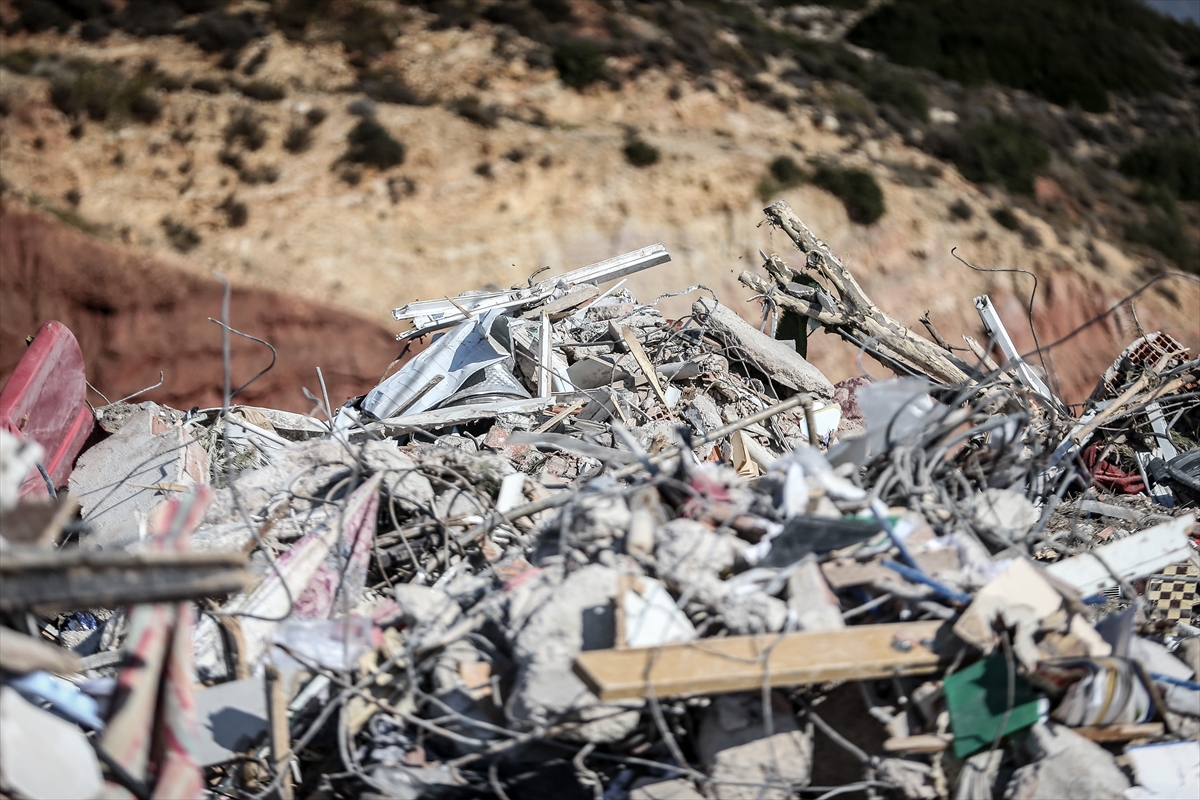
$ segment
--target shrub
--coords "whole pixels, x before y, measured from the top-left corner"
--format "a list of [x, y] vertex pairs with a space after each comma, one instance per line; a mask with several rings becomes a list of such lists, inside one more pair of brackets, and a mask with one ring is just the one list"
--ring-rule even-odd
[[310, 125], [299, 123], [293, 123], [289, 128], [283, 142], [283, 145], [286, 151], [293, 154], [302, 153], [310, 148], [312, 141], [312, 134]]
[[157, 0], [132, 0], [126, 7], [111, 18], [117, 27], [129, 34], [140, 37], [169, 35], [175, 31], [175, 27], [183, 15], [179, 6], [169, 2], [164, 3]]
[[377, 101], [401, 105], [424, 106], [429, 106], [432, 102], [410, 86], [395, 72], [388, 70], [373, 71], [369, 70], [360, 71], [359, 89], [368, 97]]
[[502, 108], [496, 104], [484, 105], [478, 96], [472, 95], [451, 102], [451, 108], [460, 116], [484, 128], [494, 128], [498, 126]]
[[248, 210], [247, 206], [244, 202], [236, 200], [231, 192], [217, 208], [225, 214], [228, 227], [236, 228], [244, 226], [248, 220]]
[[327, 113], [323, 108], [317, 107], [311, 107], [305, 114], [305, 118], [309, 125], [314, 127], [318, 125], [326, 119]]
[[973, 216], [974, 211], [970, 205], [965, 202], [961, 197], [947, 207], [952, 218], [963, 221], [970, 220]]
[[263, 35], [266, 31], [250, 12], [233, 15], [221, 10], [215, 10], [207, 13], [194, 23], [186, 27], [182, 32], [184, 37], [198, 46], [207, 53], [239, 53], [250, 41]]
[[1200, 274], [1200, 244], [1186, 233], [1181, 217], [1170, 214], [1158, 208], [1152, 208], [1148, 210], [1145, 223], [1132, 225], [1126, 229], [1126, 237], [1129, 241], [1141, 243], [1153, 248], [1172, 261], [1181, 269], [1192, 274]]
[[908, 115], [923, 122], [928, 122], [928, 101], [922, 88], [913, 76], [895, 71], [880, 72], [872, 77], [867, 84], [867, 96], [875, 102], [890, 105]]
[[223, 81], [219, 79], [210, 77], [205, 77], [194, 80], [191, 84], [192, 89], [209, 94], [218, 95], [224, 91], [225, 85]]
[[18, 50], [7, 52], [0, 55], [0, 66], [11, 71], [21, 74], [29, 74], [38, 62], [41, 56], [37, 52], [27, 48], [23, 48]]
[[579, 90], [584, 88], [604, 78], [604, 61], [599, 47], [593, 42], [581, 40], [559, 44], [552, 52], [552, 62], [564, 85]]
[[238, 90], [244, 95], [252, 99], [267, 102], [281, 101], [287, 94], [283, 86], [265, 81], [252, 81], [238, 85]]
[[842, 168], [829, 165], [821, 165], [815, 171], [812, 178], [813, 183], [838, 197], [843, 203], [851, 220], [864, 225], [873, 223], [885, 213], [885, 207], [882, 191], [873, 175], [863, 170]]
[[978, 183], [999, 183], [1016, 193], [1032, 194], [1034, 174], [1049, 161], [1049, 150], [1030, 126], [1009, 117], [999, 117], [991, 121], [975, 125], [967, 129], [958, 148], [949, 155], [965, 178]]
[[341, 159], [356, 164], [373, 165], [383, 170], [403, 163], [406, 156], [406, 149], [404, 145], [392, 137], [385, 128], [373, 119], [362, 118], [348, 135], [348, 147]]
[[791, 157], [785, 155], [774, 158], [769, 167], [770, 175], [781, 188], [792, 188], [802, 183], [805, 177], [805, 173], [795, 162]]
[[990, 213], [994, 220], [1003, 227], [1009, 230], [1015, 231], [1020, 228], [1020, 223], [1011, 209], [1003, 207], [994, 209]]
[[1144, 144], [1124, 156], [1120, 161], [1119, 168], [1124, 175], [1142, 180], [1146, 184], [1164, 189], [1181, 200], [1200, 200], [1200, 143], [1185, 139], [1168, 139]]
[[849, 42], [884, 52], [893, 63], [927, 68], [967, 85], [978, 85], [989, 80], [1038, 94], [1063, 107], [1075, 102], [1087, 111], [1108, 111], [1108, 91], [1124, 91], [1143, 95], [1171, 89], [1174, 82], [1158, 53], [1167, 34], [1185, 26], [1164, 21], [1137, 0], [1060, 0], [1056, 1], [980, 3], [975, 0], [895, 0], [862, 19], [848, 35]]
[[643, 168], [650, 166], [658, 162], [660, 155], [658, 148], [646, 142], [639, 137], [635, 137], [625, 144], [623, 152], [627, 162], [636, 167]]
[[52, 103], [66, 115], [79, 117], [84, 114], [96, 121], [133, 118], [146, 123], [155, 121], [161, 115], [161, 108], [157, 100], [147, 93], [154, 81], [149, 76], [139, 75], [129, 78], [108, 66], [81, 59], [67, 61], [52, 77], [50, 97]]
[[231, 113], [230, 119], [224, 128], [223, 135], [226, 145], [232, 145], [239, 142], [249, 150], [256, 151], [264, 145], [267, 139], [267, 134], [257, 114], [249, 107], [241, 107]]
[[241, 182], [251, 185], [262, 183], [273, 183], [278, 179], [280, 172], [276, 166], [268, 164], [260, 164], [252, 166], [242, 164], [238, 170], [238, 177]]
[[201, 238], [196, 231], [182, 223], [168, 216], [163, 218], [160, 222], [170, 244], [179, 252], [188, 253], [201, 243]]
[[66, 33], [73, 23], [72, 18], [56, 4], [45, 0], [26, 0], [20, 4], [21, 11], [13, 27], [17, 30], [25, 30], [33, 33], [37, 33], [52, 29], [56, 29], [60, 33]]

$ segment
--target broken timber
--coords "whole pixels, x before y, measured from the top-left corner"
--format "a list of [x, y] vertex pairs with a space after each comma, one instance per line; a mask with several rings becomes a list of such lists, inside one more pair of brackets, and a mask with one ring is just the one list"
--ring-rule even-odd
[[938, 670], [939, 656], [929, 647], [943, 622], [942, 621], [856, 626], [840, 630], [776, 635], [739, 636], [655, 647], [584, 651], [575, 660], [575, 671], [592, 692], [604, 701], [655, 696], [659, 697], [754, 690], [769, 686], [788, 686], [838, 681], [879, 679], [893, 676], [929, 674]]
[[797, 274], [776, 256], [769, 257], [764, 265], [774, 281], [775, 286], [746, 270], [738, 278], [746, 286], [773, 299], [777, 304], [814, 320], [855, 344], [862, 346], [890, 367], [897, 363], [950, 386], [968, 382], [967, 366], [931, 342], [919, 336], [878, 308], [863, 291], [857, 282], [826, 244], [815, 236], [784, 201], [777, 201], [764, 209], [769, 224], [784, 231], [800, 251], [807, 254], [806, 267], [818, 272], [839, 295], [836, 300], [826, 294], [823, 299], [819, 295], [823, 291], [793, 283]]
[[243, 590], [254, 577], [246, 568], [247, 556], [239, 551], [155, 551], [132, 553], [118, 551], [23, 549], [12, 548], [0, 555], [0, 612], [35, 610], [43, 611], [88, 608], [110, 608], [139, 603], [180, 601], [231, 594]]

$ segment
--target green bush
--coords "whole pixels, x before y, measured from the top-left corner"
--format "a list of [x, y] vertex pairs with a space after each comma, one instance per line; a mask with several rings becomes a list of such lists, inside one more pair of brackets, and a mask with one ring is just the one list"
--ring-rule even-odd
[[292, 124], [284, 138], [283, 145], [286, 151], [293, 154], [302, 153], [310, 148], [312, 141], [312, 131], [310, 125], [298, 122]]
[[559, 44], [552, 53], [552, 62], [564, 85], [580, 90], [604, 78], [604, 61], [599, 47], [593, 42], [581, 40]]
[[21, 74], [29, 74], [40, 59], [40, 54], [28, 48], [24, 48], [8, 52], [0, 55], [0, 66], [11, 71]]
[[979, 2], [975, 0], [895, 0], [862, 19], [847, 37], [851, 43], [883, 52], [895, 63], [930, 69], [966, 85], [979, 85], [989, 80], [1035, 93], [1059, 105], [1077, 104], [1087, 111], [1102, 112], [1109, 110], [1109, 90], [1142, 95], [1174, 89], [1175, 80], [1159, 54], [1164, 44], [1186, 53], [1193, 48], [1200, 29], [1165, 19], [1137, 0], [1006, 0], [1002, 2]]
[[792, 188], [803, 182], [805, 178], [805, 173], [795, 162], [791, 157], [785, 155], [774, 158], [769, 167], [770, 174], [774, 181], [783, 189]]
[[650, 166], [658, 162], [660, 155], [658, 148], [636, 136], [625, 144], [623, 152], [627, 162], [636, 167], [642, 168]]
[[928, 121], [928, 101], [923, 90], [918, 82], [913, 76], [894, 71], [886, 71], [872, 76], [867, 83], [867, 95], [872, 101], [890, 105], [911, 117], [924, 122]]
[[1011, 209], [1002, 206], [1001, 208], [993, 209], [990, 213], [994, 220], [1003, 227], [1012, 231], [1017, 231], [1020, 227], [1020, 223], [1018, 219]]
[[1122, 173], [1130, 177], [1139, 179], [1146, 184], [1164, 189], [1179, 199], [1186, 200], [1200, 200], [1200, 143], [1184, 139], [1168, 139], [1144, 144], [1129, 153], [1121, 160], [1119, 168]]
[[1000, 117], [990, 122], [974, 125], [966, 130], [959, 144], [946, 153], [954, 162], [965, 178], [977, 183], [1000, 183], [1013, 192], [1028, 194], [1033, 192], [1033, 179], [1037, 171], [1049, 162], [1049, 151], [1037, 134], [1029, 125], [1007, 117]]
[[1195, 239], [1186, 232], [1183, 221], [1179, 215], [1170, 214], [1159, 208], [1149, 208], [1144, 224], [1135, 224], [1126, 229], [1126, 237], [1129, 241], [1141, 243], [1153, 248], [1175, 263], [1180, 269], [1193, 274], [1200, 274], [1200, 247]]
[[155, 121], [161, 114], [161, 105], [148, 91], [153, 87], [153, 79], [145, 74], [128, 77], [106, 65], [82, 59], [74, 59], [64, 63], [52, 74], [50, 100], [65, 115], [77, 117], [85, 114], [95, 121], [133, 119], [147, 123]]
[[406, 149], [404, 145], [392, 137], [385, 128], [373, 119], [362, 118], [348, 135], [348, 148], [341, 160], [357, 164], [373, 165], [381, 169], [385, 169], [402, 164], [406, 156]]
[[178, 251], [186, 254], [200, 244], [202, 240], [198, 233], [187, 225], [168, 216], [159, 221], [171, 245]]
[[866, 225], [876, 222], [885, 212], [885, 208], [883, 194], [874, 176], [863, 170], [842, 168], [829, 165], [821, 165], [815, 171], [812, 178], [813, 183], [838, 197], [843, 203], [851, 220], [857, 223]]

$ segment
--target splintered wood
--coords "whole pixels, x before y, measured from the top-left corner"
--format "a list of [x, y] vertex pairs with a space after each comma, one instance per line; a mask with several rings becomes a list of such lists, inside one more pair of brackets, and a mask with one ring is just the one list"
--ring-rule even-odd
[[764, 686], [792, 686], [836, 681], [877, 679], [900, 675], [922, 675], [937, 671], [939, 656], [929, 648], [943, 622], [932, 621], [897, 624], [856, 626], [834, 631], [732, 637], [656, 647], [584, 651], [575, 660], [575, 672], [594, 694], [604, 701], [655, 696], [659, 697], [754, 690]]

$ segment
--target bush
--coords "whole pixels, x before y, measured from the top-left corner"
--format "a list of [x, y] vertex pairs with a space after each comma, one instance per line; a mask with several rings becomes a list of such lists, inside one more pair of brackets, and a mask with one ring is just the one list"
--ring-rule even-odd
[[878, 73], [868, 81], [866, 93], [869, 98], [878, 103], [890, 105], [911, 117], [924, 122], [928, 121], [928, 101], [922, 88], [913, 76], [895, 71]]
[[170, 244], [178, 251], [182, 253], [190, 252], [202, 242], [201, 238], [196, 231], [182, 223], [168, 216], [163, 218], [160, 222]]
[[267, 135], [258, 116], [253, 109], [247, 106], [234, 110], [223, 131], [223, 137], [227, 147], [240, 142], [243, 146], [252, 151], [257, 151], [266, 143]]
[[27, 48], [23, 48], [18, 50], [7, 52], [0, 55], [0, 66], [11, 71], [21, 74], [29, 74], [38, 62], [41, 57], [37, 52]]
[[305, 114], [305, 118], [309, 125], [315, 127], [325, 120], [327, 116], [327, 112], [322, 107], [311, 107]]
[[248, 220], [248, 207], [244, 202], [236, 200], [233, 194], [229, 194], [225, 199], [216, 209], [225, 213], [227, 225], [230, 227], [235, 228], [244, 226]]
[[46, 0], [26, 0], [21, 5], [21, 11], [14, 26], [16, 30], [25, 30], [33, 33], [37, 33], [52, 29], [56, 29], [60, 33], [66, 33], [73, 23], [72, 18], [57, 5]]
[[1021, 227], [1018, 219], [1011, 209], [1003, 207], [992, 210], [990, 213], [994, 220], [1003, 227], [1009, 230], [1016, 231]]
[[660, 155], [658, 148], [646, 142], [639, 137], [635, 137], [626, 143], [623, 149], [624, 156], [629, 164], [639, 168], [645, 168], [658, 162]]
[[293, 154], [302, 153], [310, 148], [312, 141], [312, 135], [311, 128], [308, 124], [298, 123], [293, 123], [289, 128], [287, 133], [284, 138], [283, 145], [286, 151]]
[[193, 81], [191, 84], [192, 89], [209, 94], [216, 95], [220, 94], [224, 91], [225, 85], [222, 80], [210, 77], [204, 77]]
[[362, 118], [348, 135], [348, 148], [341, 160], [357, 164], [374, 165], [382, 170], [402, 164], [406, 156], [406, 149], [404, 145], [392, 137], [385, 128], [373, 119]]
[[770, 175], [779, 186], [785, 189], [794, 187], [802, 183], [805, 178], [805, 173], [795, 162], [791, 157], [784, 155], [774, 159], [769, 166]]
[[501, 115], [501, 107], [493, 103], [485, 106], [477, 95], [472, 95], [453, 101], [450, 108], [460, 116], [484, 128], [494, 128], [498, 126]]
[[1136, 0], [1074, 0], [980, 3], [975, 0], [895, 0], [862, 19], [848, 35], [850, 43], [884, 52], [893, 63], [927, 68], [966, 85], [978, 85], [990, 80], [1015, 88], [1028, 90], [1064, 107], [1075, 102], [1086, 111], [1103, 112], [1109, 109], [1108, 91], [1123, 91], [1143, 95], [1173, 89], [1174, 80], [1158, 54], [1165, 41], [1186, 26], [1166, 21]]
[[1160, 188], [1183, 200], [1200, 200], [1200, 143], [1184, 139], [1167, 139], [1144, 144], [1129, 153], [1120, 160], [1119, 169], [1124, 175], [1142, 180], [1146, 184]]
[[883, 193], [873, 175], [862, 170], [841, 168], [830, 165], [822, 165], [817, 168], [812, 179], [813, 183], [838, 197], [843, 203], [851, 220], [864, 225], [873, 223], [885, 213]]
[[156, 0], [132, 0], [124, 9], [113, 16], [112, 20], [117, 27], [129, 34], [140, 37], [168, 35], [175, 32], [176, 25], [183, 16], [183, 12], [177, 4], [170, 2], [160, 2]]
[[247, 97], [264, 102], [272, 102], [281, 100], [287, 95], [283, 86], [265, 81], [253, 81], [239, 85], [238, 90]]
[[233, 15], [218, 9], [207, 13], [194, 23], [186, 27], [182, 32], [184, 37], [198, 46], [206, 53], [238, 53], [251, 41], [265, 34], [265, 30], [250, 12]]
[[132, 119], [148, 123], [155, 121], [161, 115], [161, 108], [157, 100], [148, 93], [153, 84], [153, 79], [145, 74], [128, 78], [109, 66], [81, 59], [67, 61], [52, 77], [50, 97], [52, 103], [66, 115], [78, 117], [84, 114], [95, 121]]
[[992, 121], [975, 125], [967, 129], [959, 145], [948, 154], [965, 178], [977, 183], [998, 183], [1017, 193], [1031, 194], [1033, 190], [1033, 179], [1037, 171], [1049, 162], [1049, 150], [1029, 125], [1007, 117], [999, 117]]
[[948, 207], [949, 213], [953, 219], [964, 221], [970, 220], [973, 216], [974, 211], [970, 205], [965, 202], [961, 197]]
[[1170, 214], [1158, 208], [1152, 208], [1148, 210], [1145, 223], [1130, 226], [1126, 231], [1126, 238], [1130, 241], [1148, 245], [1175, 263], [1180, 269], [1193, 274], [1200, 274], [1200, 244], [1185, 231], [1184, 224], [1180, 216]]
[[580, 90], [604, 78], [604, 61], [599, 47], [593, 42], [580, 40], [557, 45], [552, 54], [552, 62], [565, 86]]

